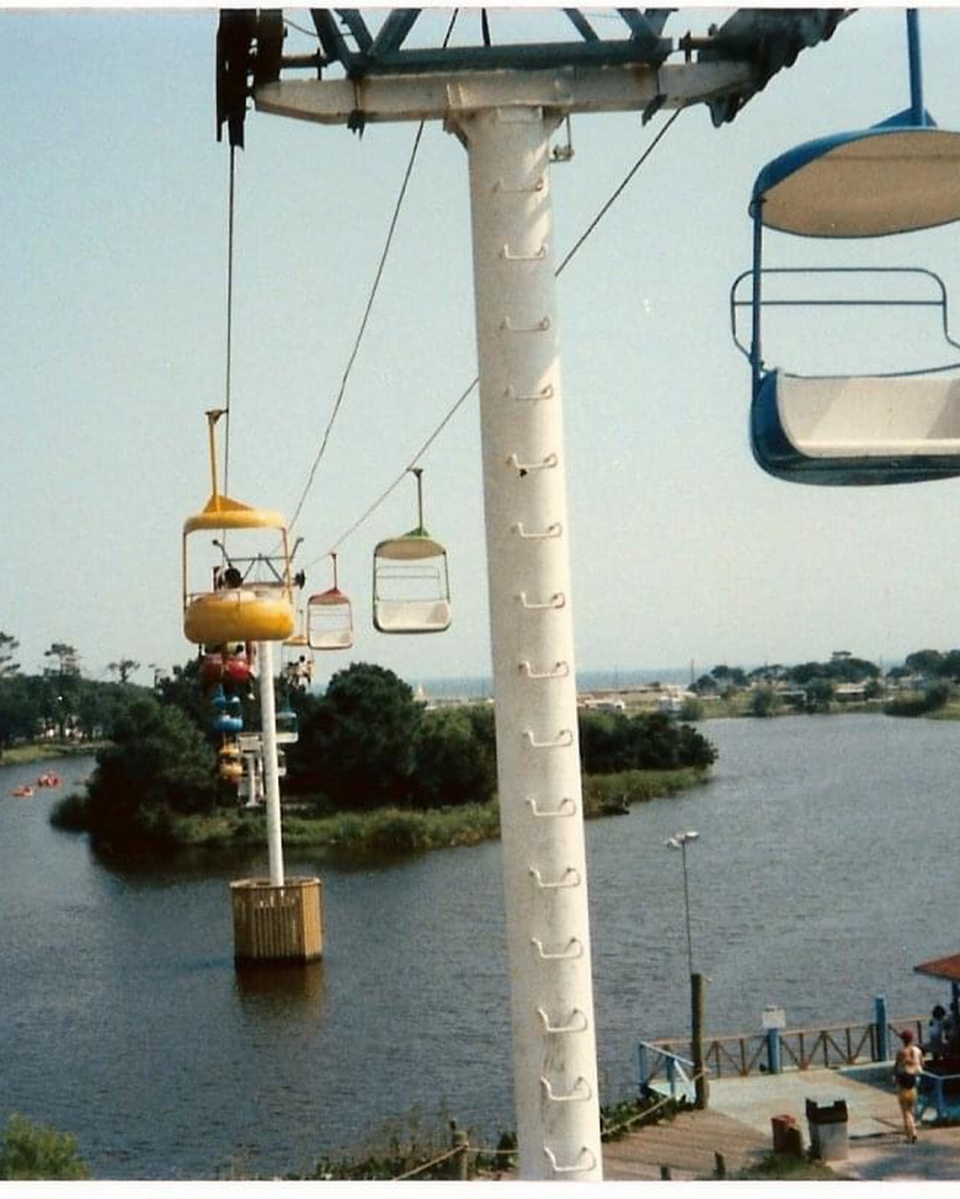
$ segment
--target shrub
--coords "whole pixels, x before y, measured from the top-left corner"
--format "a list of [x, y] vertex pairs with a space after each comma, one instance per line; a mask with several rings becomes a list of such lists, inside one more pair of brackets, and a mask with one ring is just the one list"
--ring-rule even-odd
[[950, 697], [950, 686], [946, 683], [938, 683], [930, 686], [920, 695], [892, 700], [884, 706], [884, 713], [892, 716], [913, 717], [925, 715], [945, 707]]
[[44, 1180], [77, 1181], [91, 1178], [89, 1168], [77, 1155], [77, 1143], [75, 1137], [32, 1122], [19, 1114], [11, 1113], [4, 1131], [0, 1153], [0, 1180], [9, 1181]]

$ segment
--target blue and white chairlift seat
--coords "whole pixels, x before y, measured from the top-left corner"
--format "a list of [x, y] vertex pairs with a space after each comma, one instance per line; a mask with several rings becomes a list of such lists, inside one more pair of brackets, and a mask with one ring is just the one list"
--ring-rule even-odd
[[[762, 239], [764, 227], [817, 239], [869, 238], [929, 229], [960, 219], [960, 133], [939, 130], [924, 111], [921, 124], [911, 110], [870, 129], [842, 133], [808, 142], [776, 158], [761, 170], [753, 188], [754, 258], [752, 270], [737, 277], [730, 294], [734, 340], [751, 362], [753, 380], [750, 426], [751, 446], [758, 465], [775, 477], [795, 482], [855, 486], [923, 481], [960, 475], [960, 378], [945, 373], [960, 367], [958, 360], [917, 371], [847, 376], [796, 375], [763, 362], [761, 344], [764, 276], [774, 273], [762, 267]], [[939, 305], [946, 341], [957, 352], [960, 348], [947, 331], [946, 291], [936, 274], [916, 269], [937, 283], [940, 297], [920, 303]], [[737, 338], [737, 310], [751, 308], [752, 334], [749, 349]], [[798, 303], [916, 303], [914, 299], [886, 301], [794, 301]], [[753, 287], [750, 300], [740, 300], [738, 288], [748, 277]]]

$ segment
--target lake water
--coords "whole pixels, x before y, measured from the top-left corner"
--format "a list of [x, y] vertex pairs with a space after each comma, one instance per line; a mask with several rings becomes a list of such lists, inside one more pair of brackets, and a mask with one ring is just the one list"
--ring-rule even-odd
[[[304, 851], [286, 853], [287, 874], [320, 874], [324, 880], [326, 953], [323, 962], [305, 969], [236, 973], [228, 880], [267, 872], [266, 853], [216, 863], [197, 855], [144, 862], [102, 863], [82, 836], [55, 832], [46, 821], [53, 795], [40, 789], [28, 802], [7, 798], [12, 787], [41, 773], [36, 766], [0, 768], [0, 866], [4, 909], [0, 985], [0, 1122], [11, 1110], [74, 1135], [98, 1179], [185, 1179], [304, 1170], [321, 1154], [376, 1139], [390, 1122], [400, 1130], [454, 1116], [488, 1145], [514, 1123], [499, 844], [445, 851], [375, 868], [344, 871]], [[758, 1031], [765, 1004], [783, 1005], [790, 1025], [872, 1018], [873, 996], [884, 993], [893, 1016], [927, 1012], [946, 987], [911, 973], [915, 963], [959, 950], [957, 845], [960, 724], [851, 716], [710, 722], [702, 728], [721, 750], [713, 781], [679, 798], [660, 800], [587, 826], [597, 1032], [604, 1102], [633, 1094], [637, 1039], [681, 1033], [687, 1026], [688, 986], [681, 861], [663, 842], [675, 830], [697, 828], [701, 838], [688, 849], [694, 965], [707, 976], [708, 1033]], [[92, 763], [77, 760], [60, 767], [68, 783], [88, 773]]]

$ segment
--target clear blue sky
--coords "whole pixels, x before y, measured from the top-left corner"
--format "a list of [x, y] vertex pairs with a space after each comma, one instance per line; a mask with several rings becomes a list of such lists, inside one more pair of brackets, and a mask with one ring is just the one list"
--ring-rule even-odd
[[[727, 287], [749, 260], [748, 194], [760, 165], [806, 138], [880, 121], [909, 103], [903, 10], [863, 10], [754, 98], [733, 124], [715, 130], [703, 106], [684, 113], [562, 277], [560, 295], [578, 668], [595, 669], [797, 661], [842, 649], [889, 661], [915, 648], [959, 645], [954, 534], [960, 514], [960, 481], [858, 491], [790, 486], [762, 475], [747, 442], [748, 366], [729, 341]], [[6, 11], [0, 12], [4, 186], [0, 190], [0, 382], [3, 410], [3, 568], [0, 572], [0, 628], [19, 638], [22, 668], [37, 671], [52, 640], [72, 642], [94, 678], [121, 655], [168, 668], [192, 655], [180, 621], [180, 529], [209, 493], [203, 410], [223, 403], [228, 149], [214, 139], [214, 11]], [[251, 112], [237, 177], [235, 342], [230, 492], [248, 502], [292, 511], [320, 442], [366, 299], [415, 132], [412, 126], [369, 126], [364, 137]], [[318, 558], [402, 469], [476, 373], [466, 160], [460, 143], [433, 124], [424, 139], [368, 334], [301, 522], [303, 562]], [[341, 548], [341, 583], [356, 599], [359, 633], [353, 654], [325, 657], [318, 678], [354, 659], [380, 662], [409, 679], [488, 672], [489, 658], [477, 398], [471, 399], [424, 459], [428, 527], [450, 549], [455, 621], [447, 635], [403, 639], [375, 634], [370, 623], [370, 553], [376, 540], [414, 524], [414, 486], [404, 484]], [[644, 130], [636, 114], [574, 119], [574, 160], [553, 170], [555, 246], [565, 254], [667, 117], [662, 113]], [[960, 11], [923, 11], [925, 101], [941, 127], [960, 127]], [[959, 229], [825, 254], [780, 240], [784, 258], [934, 266], [957, 291]], [[792, 355], [816, 344], [830, 362], [845, 337], [823, 324], [783, 344]], [[491, 14], [494, 38], [550, 18], [549, 13]], [[675, 37], [722, 14], [701, 9], [672, 15], [666, 30]], [[322, 565], [309, 572], [311, 589], [328, 585]], [[476, 36], [477, 9], [460, 17]], [[440, 31], [450, 10], [429, 14]]]

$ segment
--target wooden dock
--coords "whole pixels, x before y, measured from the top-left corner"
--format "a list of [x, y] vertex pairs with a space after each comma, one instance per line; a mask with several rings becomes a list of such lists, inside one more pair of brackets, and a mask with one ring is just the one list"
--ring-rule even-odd
[[644, 1126], [614, 1141], [605, 1142], [603, 1146], [603, 1170], [606, 1181], [660, 1180], [665, 1166], [673, 1180], [710, 1180], [716, 1178], [717, 1154], [722, 1155], [728, 1178], [771, 1151], [771, 1139], [748, 1125], [721, 1113], [708, 1109], [680, 1113], [672, 1120]]

